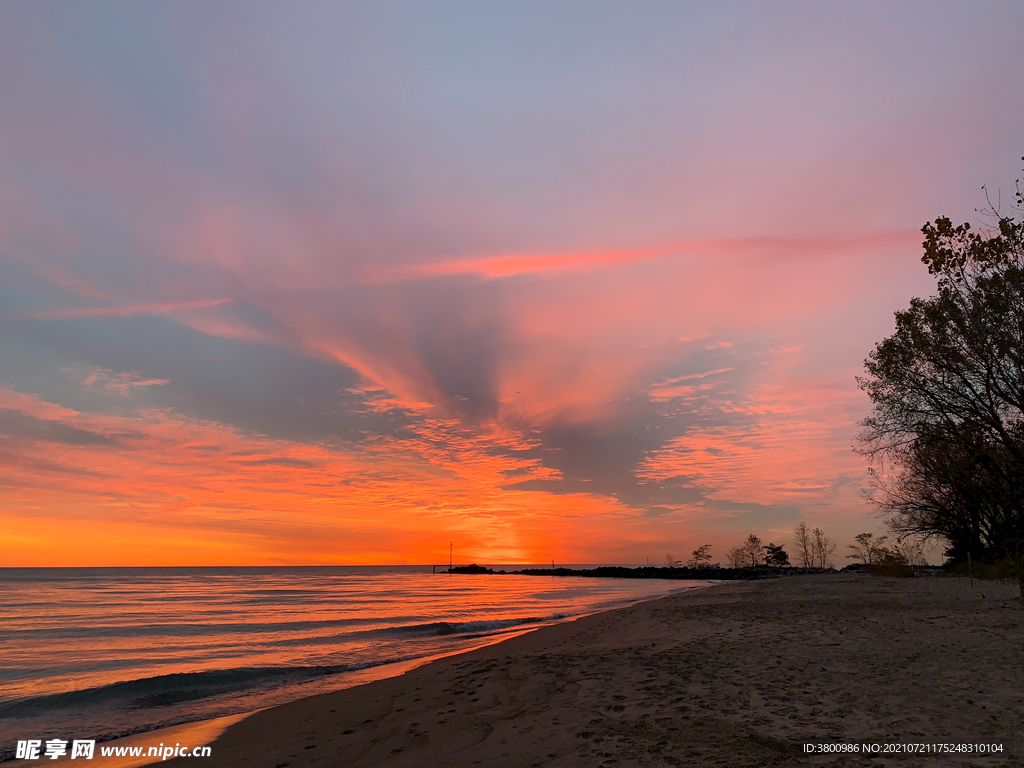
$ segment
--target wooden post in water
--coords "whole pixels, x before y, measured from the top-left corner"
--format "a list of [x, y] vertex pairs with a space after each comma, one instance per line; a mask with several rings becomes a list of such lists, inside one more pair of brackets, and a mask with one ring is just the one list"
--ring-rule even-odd
[[449, 569], [449, 573], [451, 573], [452, 567], [452, 552], [453, 542], [450, 541], [450, 558]]

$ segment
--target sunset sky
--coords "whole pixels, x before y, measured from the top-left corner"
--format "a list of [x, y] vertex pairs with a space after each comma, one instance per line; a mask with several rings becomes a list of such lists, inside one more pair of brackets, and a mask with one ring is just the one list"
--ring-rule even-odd
[[449, 540], [461, 562], [643, 563], [712, 543], [717, 560], [750, 532], [789, 546], [794, 524], [818, 525], [841, 544], [881, 525], [861, 494], [867, 471], [850, 446], [869, 403], [854, 381], [874, 343], [892, 331], [892, 313], [934, 285], [920, 261], [921, 224], [937, 216], [982, 223], [983, 187], [1008, 204], [1024, 153], [1020, 2], [686, 3], [88, 2], [0, 4], [0, 565], [447, 563]]

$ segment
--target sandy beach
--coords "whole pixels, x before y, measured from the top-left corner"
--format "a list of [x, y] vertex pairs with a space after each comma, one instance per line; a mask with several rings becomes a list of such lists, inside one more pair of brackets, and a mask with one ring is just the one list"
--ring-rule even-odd
[[[897, 579], [860, 574], [826, 574], [755, 582], [730, 583], [659, 599], [553, 626], [465, 654], [441, 659], [397, 677], [264, 710], [234, 725], [213, 743], [213, 755], [202, 766], [393, 768], [420, 766], [766, 766], [809, 765], [992, 766], [1024, 764], [1024, 617], [1014, 584], [941, 577]], [[958, 754], [911, 756], [805, 755], [803, 743], [851, 744], [1002, 743], [1004, 751], [994, 757]], [[195, 765], [194, 759], [167, 762]]]

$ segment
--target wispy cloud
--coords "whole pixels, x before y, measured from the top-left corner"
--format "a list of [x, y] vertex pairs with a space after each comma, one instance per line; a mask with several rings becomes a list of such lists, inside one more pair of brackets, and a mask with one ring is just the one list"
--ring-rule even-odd
[[469, 275], [488, 280], [529, 275], [580, 273], [611, 269], [665, 258], [704, 256], [710, 257], [749, 256], [760, 259], [785, 258], [819, 255], [836, 257], [861, 249], [915, 244], [921, 238], [918, 230], [906, 230], [849, 237], [708, 239], [677, 242], [664, 246], [619, 250], [570, 253], [486, 256], [365, 268], [360, 271], [356, 283], [376, 283]]
[[133, 389], [167, 385], [171, 383], [169, 379], [146, 378], [133, 371], [115, 371], [98, 367], [93, 367], [83, 371], [69, 369], [69, 373], [78, 380], [85, 389], [100, 391], [115, 392], [122, 396], [128, 397]]

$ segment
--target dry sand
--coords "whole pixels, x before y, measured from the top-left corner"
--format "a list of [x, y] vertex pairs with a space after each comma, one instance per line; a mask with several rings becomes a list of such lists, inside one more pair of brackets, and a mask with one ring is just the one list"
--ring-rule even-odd
[[[387, 768], [461, 766], [771, 766], [812, 765], [985, 766], [1024, 765], [1024, 617], [1014, 584], [939, 577], [896, 579], [860, 574], [829, 574], [753, 582], [735, 582], [664, 598], [554, 626], [472, 652], [442, 659], [397, 677], [264, 710], [229, 728], [213, 745], [213, 758], [201, 760], [202, 766]], [[1006, 751], [996, 758], [955, 755], [921, 757], [805, 756], [801, 744], [816, 743], [1002, 742]]]

